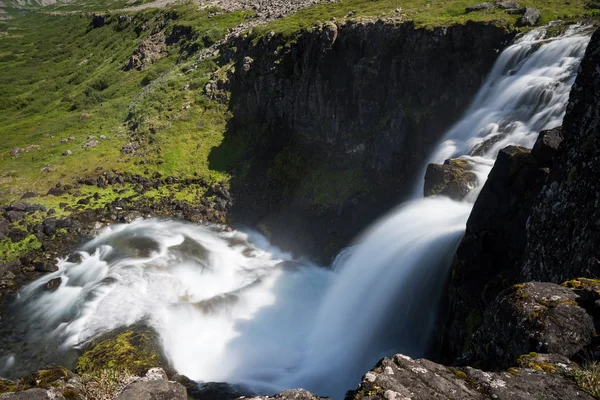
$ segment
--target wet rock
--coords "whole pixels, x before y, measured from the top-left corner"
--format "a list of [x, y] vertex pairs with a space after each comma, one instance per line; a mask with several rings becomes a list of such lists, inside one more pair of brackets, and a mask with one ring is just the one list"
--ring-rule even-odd
[[48, 189], [47, 195], [58, 196], [60, 196], [64, 194], [65, 192], [63, 189], [55, 187]]
[[541, 12], [537, 9], [533, 7], [526, 7], [525, 10], [524, 15], [517, 21], [516, 26], [535, 26], [538, 22], [541, 16]]
[[558, 354], [570, 358], [590, 344], [596, 335], [593, 317], [577, 302], [581, 299], [572, 289], [551, 283], [531, 282], [517, 285], [501, 293], [485, 312], [483, 323], [474, 335], [467, 354], [469, 364], [475, 363], [479, 367], [486, 369], [507, 368], [515, 364], [519, 356], [533, 352]]
[[253, 393], [249, 390], [239, 385], [235, 385], [226, 383], [214, 382], [210, 382], [198, 384], [192, 381], [187, 381], [180, 376], [176, 379], [186, 387], [188, 394], [192, 399], [207, 400], [220, 400], [237, 399], [243, 396], [251, 396]]
[[364, 376], [357, 390], [347, 393], [346, 400], [373, 400], [377, 399], [394, 400], [410, 399], [415, 400], [447, 399], [478, 400], [496, 399], [501, 400], [560, 399], [580, 399], [590, 400], [594, 397], [586, 393], [576, 386], [572, 379], [566, 376], [570, 370], [567, 359], [559, 357], [549, 357], [544, 360], [553, 372], [547, 372], [528, 367], [513, 368], [508, 372], [491, 373], [469, 367], [465, 368], [451, 368], [422, 359], [414, 360], [406, 356], [398, 354], [391, 359], [385, 358], [373, 369]]
[[43, 261], [36, 261], [38, 262], [34, 262], [33, 266], [35, 271], [45, 273], [50, 273], [58, 271], [58, 267], [55, 264]]
[[29, 191], [25, 193], [21, 196], [21, 199], [25, 199], [37, 197], [38, 195], [37, 193], [32, 191]]
[[7, 235], [13, 243], [17, 243], [22, 241], [23, 240], [27, 237], [27, 232], [23, 230], [16, 228], [12, 228], [14, 229], [10, 229]]
[[493, 5], [491, 3], [487, 2], [483, 2], [475, 5], [470, 6], [465, 9], [466, 13], [475, 12], [493, 9]]
[[52, 291], [56, 290], [60, 286], [62, 282], [62, 278], [60, 277], [52, 279], [51, 280], [47, 282], [44, 286], [46, 290]]
[[426, 171], [424, 189], [424, 194], [426, 197], [436, 195], [444, 195], [456, 200], [462, 200], [477, 183], [477, 176], [471, 171], [472, 167], [468, 161], [460, 159], [446, 160], [443, 165], [435, 164], [429, 164]]
[[149, 381], [141, 381], [135, 382], [126, 387], [117, 397], [116, 400], [187, 400], [187, 396], [185, 387], [179, 383], [160, 380], [151, 380]]
[[528, 149], [515, 146], [509, 146], [499, 152], [497, 159], [482, 190], [475, 203], [467, 224], [466, 232], [460, 243], [453, 261], [449, 292], [449, 307], [442, 349], [447, 361], [459, 357], [471, 336], [483, 321], [483, 314], [488, 304], [492, 302], [501, 291], [519, 282], [521, 264], [527, 242], [526, 233], [526, 223], [532, 209], [535, 198], [540, 191], [548, 174], [547, 169], [541, 168]]

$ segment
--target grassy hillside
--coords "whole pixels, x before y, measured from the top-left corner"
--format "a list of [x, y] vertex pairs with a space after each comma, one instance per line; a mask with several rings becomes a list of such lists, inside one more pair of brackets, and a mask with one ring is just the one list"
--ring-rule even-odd
[[[181, 177], [196, 176], [211, 181], [228, 180], [229, 172], [241, 153], [244, 144], [233, 144], [208, 158], [211, 150], [221, 144], [229, 117], [226, 105], [210, 100], [203, 91], [213, 72], [229, 66], [219, 66], [211, 57], [196, 63], [196, 54], [225, 36], [227, 30], [254, 17], [251, 12], [220, 13], [218, 9], [200, 9], [194, 4], [180, 4], [167, 9], [109, 13], [103, 26], [94, 27], [89, 13], [57, 13], [53, 11], [100, 9], [105, 2], [89, 1], [69, 4], [58, 3], [0, 22], [0, 202], [12, 201], [29, 189], [43, 193], [57, 182], [67, 182], [108, 170], [151, 174], [155, 172]], [[475, 2], [467, 0], [343, 0], [310, 7], [256, 29], [258, 35], [269, 31], [290, 35], [319, 21], [342, 20], [352, 12], [352, 18], [371, 16], [398, 16], [404, 20], [413, 19], [421, 26], [434, 26], [476, 20], [494, 21], [511, 26], [518, 17], [497, 10], [466, 14], [464, 8]], [[553, 19], [592, 15], [584, 0], [524, 0], [521, 5], [534, 5], [542, 10], [543, 23]], [[164, 35], [168, 44], [159, 61], [147, 64], [142, 70], [124, 70], [129, 58], [142, 41], [158, 33]], [[90, 142], [97, 142], [95, 147], [83, 147]], [[111, 7], [126, 5], [116, 2]]]
[[[198, 10], [190, 6], [182, 6], [166, 11], [147, 11], [131, 15], [121, 14], [108, 17], [104, 26], [93, 28], [90, 17], [85, 15], [54, 15], [32, 13], [0, 23], [0, 168], [0, 200], [8, 200], [29, 189], [44, 190], [55, 183], [97, 173], [97, 169], [137, 172], [160, 170], [172, 174], [200, 174], [209, 179], [224, 179], [223, 173], [207, 171], [206, 162], [209, 150], [220, 143], [227, 118], [225, 107], [207, 100], [199, 94], [217, 65], [210, 59], [204, 60], [194, 69], [181, 70], [194, 62], [194, 57], [186, 57], [189, 50], [198, 51], [223, 37], [228, 29], [244, 21], [250, 14], [243, 12], [213, 16], [214, 10]], [[187, 33], [171, 39], [177, 41], [169, 46], [161, 59], [139, 71], [135, 69], [125, 71], [123, 67], [139, 44], [153, 32], [162, 31], [166, 37], [173, 36], [174, 28]], [[153, 151], [142, 157], [133, 157], [120, 151], [132, 134], [142, 136], [152, 135]], [[82, 148], [91, 141], [97, 141], [97, 147]], [[73, 154], [63, 155], [68, 150]]]

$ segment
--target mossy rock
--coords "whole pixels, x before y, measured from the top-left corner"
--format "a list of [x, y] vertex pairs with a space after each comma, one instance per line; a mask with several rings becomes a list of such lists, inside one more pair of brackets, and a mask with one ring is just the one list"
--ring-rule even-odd
[[13, 381], [4, 379], [0, 379], [0, 394], [5, 393], [13, 392], [26, 389], [20, 383]]
[[67, 381], [74, 376], [70, 371], [63, 367], [53, 366], [36, 372], [30, 375], [23, 377], [18, 381], [22, 384], [31, 387], [47, 388], [55, 386], [60, 381]]
[[436, 195], [444, 195], [456, 200], [462, 200], [469, 192], [473, 188], [477, 185], [477, 177], [475, 173], [471, 171], [472, 167], [470, 163], [463, 159], [451, 159], [445, 161], [443, 165], [437, 164], [429, 164], [426, 171], [424, 189], [424, 194], [426, 197]]
[[151, 367], [161, 367], [168, 371], [168, 366], [159, 344], [159, 337], [155, 330], [146, 326], [135, 326], [124, 330], [112, 332], [93, 342], [79, 358], [75, 369], [78, 374], [90, 374], [107, 369], [121, 371], [126, 370], [133, 374], [143, 376]]

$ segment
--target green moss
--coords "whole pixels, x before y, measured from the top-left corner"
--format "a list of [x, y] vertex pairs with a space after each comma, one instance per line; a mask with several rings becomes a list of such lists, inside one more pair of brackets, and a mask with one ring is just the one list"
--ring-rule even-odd
[[53, 386], [58, 381], [67, 381], [72, 375], [66, 368], [55, 366], [40, 370], [30, 375], [24, 377], [19, 380], [21, 384], [28, 387], [32, 387], [49, 388]]
[[556, 372], [557, 368], [556, 366], [548, 363], [541, 362], [537, 359], [539, 354], [532, 352], [527, 354], [523, 355], [518, 358], [517, 363], [520, 367], [525, 368], [530, 368], [540, 372], [552, 373]]
[[463, 371], [459, 369], [455, 368], [449, 368], [450, 371], [458, 378], [462, 380], [466, 380], [467, 378], [467, 374]]
[[41, 244], [37, 238], [31, 234], [27, 236], [21, 241], [14, 244], [8, 237], [0, 242], [0, 263], [10, 261], [16, 259], [20, 257], [24, 254], [37, 249], [41, 248]]
[[572, 280], [562, 283], [562, 287], [563, 286], [574, 289], [591, 289], [596, 291], [600, 293], [600, 279], [580, 278]]
[[155, 331], [149, 328], [142, 327], [130, 329], [116, 335], [100, 341], [83, 353], [77, 361], [76, 372], [80, 374], [88, 374], [104, 370], [128, 371], [133, 374], [142, 375], [150, 368], [155, 367], [166, 366], [159, 347], [157, 343], [158, 337]]
[[13, 381], [2, 379], [0, 379], [0, 394], [18, 391], [24, 389], [24, 387], [18, 383]]

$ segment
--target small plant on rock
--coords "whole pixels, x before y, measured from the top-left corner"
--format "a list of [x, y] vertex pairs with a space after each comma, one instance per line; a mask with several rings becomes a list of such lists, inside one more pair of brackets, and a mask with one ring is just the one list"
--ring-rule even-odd
[[582, 366], [574, 369], [571, 374], [574, 379], [579, 387], [583, 390], [587, 392], [596, 397], [600, 397], [600, 363], [597, 361], [586, 361]]
[[82, 375], [80, 380], [76, 386], [82, 400], [112, 400], [129, 384], [136, 380], [136, 376], [125, 370], [118, 371], [111, 369], [105, 369], [92, 373]]

